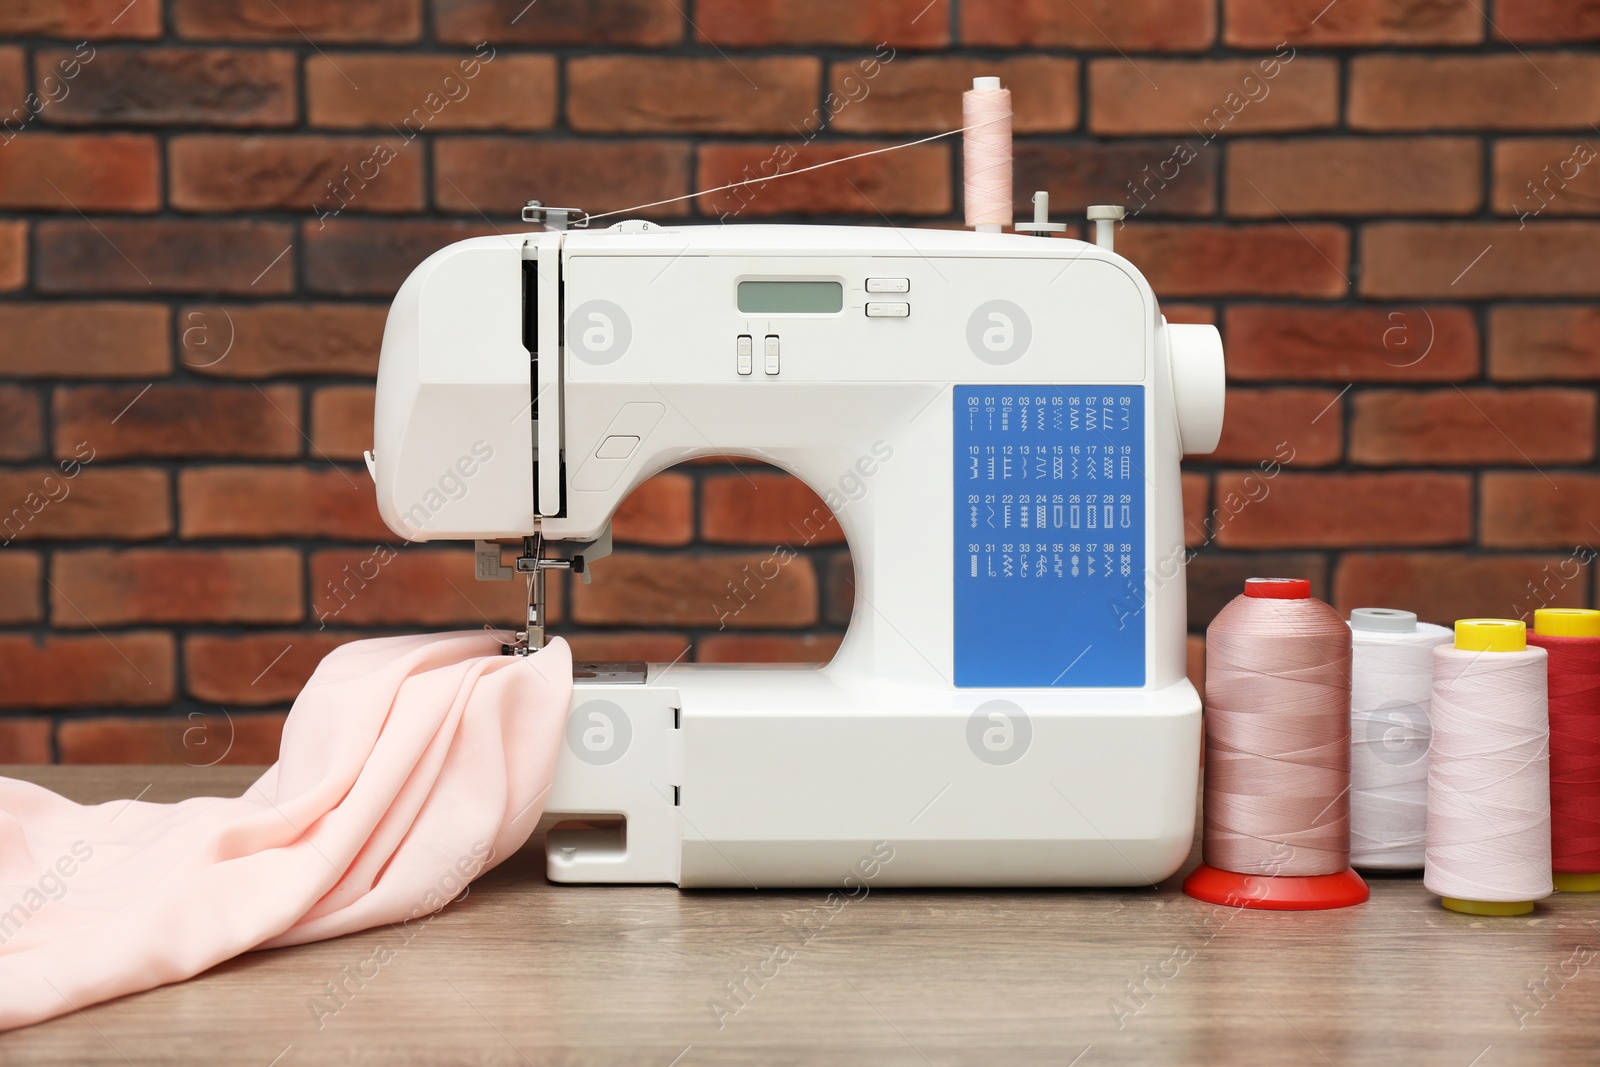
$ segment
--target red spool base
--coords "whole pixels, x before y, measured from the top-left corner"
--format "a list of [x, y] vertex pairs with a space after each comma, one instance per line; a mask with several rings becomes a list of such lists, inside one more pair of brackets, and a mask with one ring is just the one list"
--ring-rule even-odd
[[1268, 910], [1329, 910], [1357, 905], [1368, 901], [1370, 893], [1368, 886], [1354, 870], [1348, 869], [1338, 873], [1318, 876], [1271, 876], [1239, 874], [1202, 864], [1185, 879], [1183, 887], [1186, 894], [1200, 900], [1220, 905]]

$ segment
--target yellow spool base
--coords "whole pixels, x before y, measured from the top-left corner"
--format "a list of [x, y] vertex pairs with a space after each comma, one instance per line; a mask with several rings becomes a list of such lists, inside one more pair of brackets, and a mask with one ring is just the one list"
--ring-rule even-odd
[[1600, 873], [1576, 873], [1554, 872], [1553, 877], [1554, 888], [1561, 892], [1600, 892]]
[[1534, 612], [1534, 633], [1545, 636], [1588, 637], [1600, 636], [1600, 610], [1573, 608], [1540, 608]]
[[1534, 910], [1534, 901], [1496, 902], [1474, 901], [1447, 897], [1441, 897], [1441, 903], [1444, 908], [1461, 913], [1485, 916], [1511, 916], [1529, 914]]
[[1454, 627], [1454, 646], [1458, 649], [1477, 652], [1520, 652], [1526, 649], [1526, 625], [1518, 620], [1479, 618], [1458, 620]]

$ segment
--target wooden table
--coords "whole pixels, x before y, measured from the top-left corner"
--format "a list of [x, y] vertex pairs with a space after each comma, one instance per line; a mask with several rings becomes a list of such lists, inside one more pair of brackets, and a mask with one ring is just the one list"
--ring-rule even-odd
[[[1480, 919], [1445, 912], [1415, 877], [1376, 878], [1367, 906], [1324, 913], [1265, 913], [1217, 908], [1184, 897], [1176, 877], [1151, 890], [998, 892], [877, 890], [828, 914], [820, 892], [764, 893], [557, 887], [544, 882], [542, 852], [533, 845], [476, 883], [470, 894], [409, 937], [387, 928], [310, 946], [246, 955], [199, 977], [0, 1037], [1, 1064], [571, 1064], [1077, 1064], [1438, 1064], [1453, 1067], [1600, 1062], [1600, 898], [1554, 896], [1527, 918]], [[149, 785], [148, 801], [239, 792], [255, 773], [238, 768], [12, 767], [0, 772], [39, 782], [85, 802], [131, 797]], [[809, 941], [795, 931], [811, 915]]]

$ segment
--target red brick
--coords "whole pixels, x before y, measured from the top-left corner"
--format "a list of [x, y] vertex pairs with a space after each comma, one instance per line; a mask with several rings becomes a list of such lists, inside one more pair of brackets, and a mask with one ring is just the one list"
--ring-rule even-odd
[[196, 634], [184, 638], [185, 690], [196, 699], [231, 707], [291, 704], [322, 659], [340, 645], [367, 635], [329, 632], [316, 633], [294, 630], [236, 635]]
[[1395, 223], [1370, 224], [1363, 231], [1361, 294], [1377, 298], [1435, 297], [1460, 300], [1513, 296], [1600, 296], [1600, 257], [1594, 254], [1600, 243], [1600, 222], [1543, 222], [1520, 228], [1518, 223]]
[[1014, 200], [1018, 217], [1032, 217], [1031, 197], [1036, 189], [1049, 190], [1054, 221], [1077, 223], [1078, 205], [1123, 203], [1130, 217], [1214, 215], [1217, 201], [1217, 174], [1221, 153], [1217, 148], [1206, 149], [1197, 139], [1187, 151], [1168, 141], [1057, 144], [1023, 140], [1013, 146]]
[[1474, 0], [1339, 0], [1331, 5], [1325, 0], [1224, 0], [1225, 39], [1230, 46], [1245, 48], [1273, 48], [1283, 42], [1317, 48], [1374, 45], [1455, 45], [1480, 43], [1484, 38], [1484, 15]]
[[34, 765], [51, 763], [51, 743], [52, 725], [49, 719], [41, 718], [11, 718], [0, 722], [0, 764], [21, 764]]
[[0, 707], [70, 708], [76, 706], [158, 706], [170, 703], [175, 695], [175, 647], [173, 637], [167, 633], [127, 632], [110, 635], [51, 635], [39, 641], [24, 635], [0, 635], [0, 677], [6, 678], [6, 685], [0, 688]]
[[107, 219], [94, 223], [77, 218], [37, 224], [37, 287], [51, 293], [99, 292], [126, 293], [176, 292], [181, 293], [221, 292], [243, 295], [270, 295], [290, 292], [293, 282], [292, 228], [283, 224], [267, 222], [157, 219], [128, 221]]
[[[363, 625], [394, 627], [491, 626], [520, 630], [526, 615], [526, 586], [522, 581], [476, 582], [471, 550], [411, 548], [391, 537], [368, 548], [318, 551], [311, 557], [311, 616], [321, 627]], [[560, 622], [561, 580], [549, 583], [549, 622]]]
[[1199, 304], [1180, 304], [1164, 302], [1161, 306], [1161, 313], [1170, 323], [1215, 325], [1218, 321], [1215, 308], [1209, 305]]
[[34, 62], [36, 81], [53, 74], [71, 81], [71, 91], [42, 112], [46, 122], [74, 125], [201, 125], [246, 127], [287, 126], [295, 122], [298, 103], [295, 53], [285, 50], [206, 48], [106, 48], [101, 48], [86, 62], [67, 50], [45, 49], [36, 53]]
[[1454, 137], [1372, 139], [1339, 137], [1237, 141], [1229, 149], [1226, 207], [1229, 214], [1244, 217], [1267, 217], [1317, 215], [1440, 215], [1476, 213], [1482, 206], [1480, 147], [1475, 139]]
[[373, 447], [374, 388], [365, 386], [333, 386], [319, 389], [313, 394], [311, 413], [311, 443], [313, 454], [320, 458], [354, 460], [363, 458], [364, 452]]
[[778, 472], [706, 476], [701, 485], [702, 539], [712, 543], [773, 546], [786, 545], [793, 548], [844, 543], [844, 534], [830, 507], [801, 480]]
[[0, 12], [0, 34], [17, 37], [54, 37], [75, 40], [117, 38], [157, 38], [161, 36], [161, 5], [148, 0], [132, 3], [128, 0], [10, 0]]
[[819, 566], [823, 567], [824, 609], [821, 621], [833, 626], [848, 626], [852, 618], [856, 600], [855, 577], [852, 557], [847, 551], [834, 554]]
[[1181, 475], [1182, 502], [1185, 525], [1185, 544], [1191, 546], [1205, 543], [1209, 538], [1205, 523], [1208, 512], [1211, 480], [1208, 474], [1186, 472]]
[[786, 558], [784, 553], [749, 553], [667, 557], [621, 552], [596, 562], [592, 585], [572, 584], [573, 621], [592, 625], [699, 626], [739, 628], [814, 625], [818, 616], [817, 580], [809, 558]]
[[153, 211], [160, 206], [159, 151], [155, 138], [136, 134], [57, 134], [28, 132], [3, 142], [6, 166], [0, 169], [0, 208], [70, 212], [120, 211], [131, 212]]
[[1593, 549], [1600, 537], [1600, 475], [1532, 471], [1528, 472], [1485, 472], [1482, 477], [1480, 542], [1486, 546], [1509, 548], [1570, 548], [1583, 544]]
[[1337, 463], [1342, 454], [1343, 403], [1337, 390], [1296, 388], [1266, 389], [1229, 389], [1223, 431], [1217, 450], [1208, 457], [1208, 461], [1253, 466], [1272, 459], [1282, 444], [1293, 448], [1296, 468], [1325, 466]]
[[[38, 554], [21, 551], [8, 545], [6, 551], [0, 554], [0, 625], [19, 625], [39, 622], [42, 617], [41, 590], [43, 586], [41, 558]], [[0, 539], [4, 539], [3, 527], [0, 527]]]
[[1221, 546], [1232, 548], [1411, 546], [1460, 544], [1471, 539], [1471, 478], [1463, 474], [1401, 473], [1297, 473], [1285, 471], [1268, 480], [1259, 471], [1246, 474], [1226, 472], [1217, 474], [1214, 507], [1225, 515], [1216, 538]]
[[574, 129], [589, 132], [635, 132], [772, 133], [789, 136], [812, 114], [820, 95], [821, 64], [816, 58], [801, 56], [732, 59], [623, 56], [577, 57], [567, 63], [567, 119]]
[[618, 542], [667, 546], [684, 545], [692, 541], [694, 529], [693, 498], [694, 487], [692, 477], [680, 472], [663, 472], [647, 480], [625, 498], [612, 519], [613, 536]]
[[1495, 14], [1495, 27], [1498, 37], [1522, 43], [1549, 43], [1600, 39], [1600, 6], [1589, 0], [1517, 0], [1517, 3], [1498, 5]]
[[1099, 134], [1178, 134], [1201, 142], [1222, 135], [1330, 127], [1338, 120], [1339, 71], [1334, 60], [1300, 56], [1286, 62], [1272, 55], [1251, 58], [1190, 60], [1104, 58], [1091, 61], [1089, 73], [1089, 126]]
[[11, 461], [36, 459], [44, 452], [43, 407], [38, 391], [18, 386], [0, 385], [0, 460]]
[[423, 208], [422, 153], [402, 137], [225, 135], [175, 137], [169, 145], [169, 168], [172, 205], [179, 210], [198, 212], [277, 210], [316, 214], [320, 218], [351, 212], [409, 212]]
[[1567, 463], [1586, 462], [1595, 456], [1596, 405], [1593, 392], [1561, 389], [1498, 390], [1460, 388], [1431, 391], [1374, 390], [1358, 394], [1353, 399], [1354, 418], [1351, 429], [1351, 461], [1384, 466], [1441, 464], [1445, 465]]
[[199, 767], [222, 765], [267, 765], [277, 761], [285, 713], [238, 714], [219, 708], [181, 717], [141, 718], [117, 717], [67, 720], [60, 725], [57, 739], [62, 764], [117, 764], [184, 765]]
[[1560, 556], [1474, 556], [1456, 553], [1350, 553], [1341, 558], [1332, 602], [1343, 614], [1362, 606], [1392, 607], [1415, 612], [1422, 621], [1448, 626], [1458, 619], [1479, 617], [1530, 618], [1533, 609], [1548, 606], [1584, 606], [1586, 584], [1575, 561], [1564, 561]]
[[1325, 600], [1329, 598], [1328, 563], [1326, 556], [1320, 553], [1222, 553], [1209, 550], [1197, 553], [1185, 566], [1184, 576], [1188, 614], [1188, 625], [1191, 630], [1204, 630], [1229, 602], [1243, 593], [1246, 580], [1252, 577], [1269, 576], [1303, 578], [1311, 582], [1311, 595]]
[[1498, 129], [1519, 131], [1584, 126], [1600, 121], [1600, 55], [1540, 52], [1534, 57], [1509, 52], [1495, 55], [1429, 56], [1379, 54], [1353, 57], [1349, 70], [1347, 124], [1353, 129], [1387, 130]]
[[0, 471], [0, 543], [16, 540], [75, 539], [84, 538], [137, 541], [163, 536], [171, 532], [170, 501], [167, 473], [156, 469], [123, 467], [108, 469], [79, 465], [74, 477], [67, 478], [69, 467], [13, 468]]
[[356, 4], [328, 3], [323, 0], [175, 0], [174, 21], [178, 34], [186, 38], [247, 41], [276, 40], [299, 45], [301, 41], [349, 43], [404, 43], [418, 40], [422, 29], [421, 0], [365, 0]]
[[171, 372], [172, 360], [169, 348], [169, 311], [154, 304], [111, 302], [80, 303], [68, 302], [30, 303], [0, 302], [0, 336], [6, 337], [6, 375], [16, 377], [95, 378], [147, 378], [164, 376]]
[[0, 114], [0, 118], [8, 120], [10, 125], [3, 127], [3, 131], [8, 135], [16, 129], [22, 128], [31, 119], [29, 110], [23, 106], [29, 87], [29, 81], [26, 72], [25, 56], [22, 48], [14, 46], [0, 46], [0, 106], [11, 107], [16, 105], [16, 111]]
[[533, 5], [524, 0], [434, 0], [435, 35], [443, 42], [473, 46], [485, 40], [546, 46], [581, 44], [615, 44], [654, 46], [673, 44], [683, 39], [684, 19], [681, 6], [671, 0], [541, 0]]
[[[439, 141], [434, 145], [435, 202], [442, 210], [472, 214], [517, 215], [530, 196], [529, 175], [539, 175], [537, 192], [546, 203], [580, 206], [598, 212], [685, 195], [690, 192], [690, 149], [686, 143], [671, 141], [629, 141], [553, 140], [495, 137], [457, 137]], [[688, 213], [687, 201], [648, 209], [651, 218], [676, 217]]]
[[1495, 145], [1492, 204], [1496, 213], [1516, 215], [1522, 222], [1538, 217], [1600, 214], [1600, 153], [1593, 138], [1536, 138], [1498, 141]]
[[1488, 361], [1490, 377], [1502, 380], [1558, 380], [1589, 381], [1600, 376], [1600, 309], [1590, 305], [1574, 306], [1542, 305], [1501, 305], [1490, 309], [1488, 323]]
[[349, 53], [308, 58], [305, 69], [308, 117], [311, 125], [338, 128], [376, 128], [397, 139], [414, 138], [420, 133], [467, 129], [545, 129], [555, 120], [556, 62], [549, 55], [499, 54], [486, 44], [480, 52], [426, 55]]
[[[859, 214], [881, 222], [880, 215], [944, 215], [952, 209], [949, 148], [943, 144], [929, 144], [857, 160], [772, 183], [750, 185], [697, 200], [700, 212], [725, 217], [801, 214]], [[813, 144], [795, 152], [789, 146], [708, 144], [700, 148], [700, 185], [709, 188], [782, 172], [789, 172], [883, 146], [880, 142]]]
[[236, 378], [262, 378], [293, 375], [349, 375], [371, 377], [376, 374], [387, 307], [359, 305], [266, 303], [249, 305], [189, 305], [178, 309], [179, 356], [185, 368], [200, 374]]
[[1113, 0], [1080, 0], [1065, 5], [1051, 0], [965, 0], [961, 8], [961, 39], [970, 46], [1057, 47], [1098, 51], [1109, 48], [1127, 51], [1199, 51], [1211, 46], [1216, 34], [1215, 4], [1210, 0], [1159, 0], [1134, 5]]
[[1246, 304], [1227, 307], [1225, 318], [1227, 376], [1235, 381], [1282, 380], [1326, 381], [1347, 384], [1356, 381], [1446, 381], [1476, 378], [1479, 365], [1479, 339], [1476, 319], [1468, 309], [1455, 307], [1401, 307], [1317, 308]]
[[1161, 299], [1177, 296], [1272, 295], [1339, 298], [1348, 288], [1350, 236], [1342, 226], [1307, 222], [1300, 225], [1266, 224], [1243, 226], [1144, 224], [1127, 227], [1118, 240], [1118, 252], [1138, 264]]
[[[887, 133], [948, 130], [962, 127], [962, 95], [978, 76], [998, 76], [1013, 95], [1013, 131], [1019, 134], [1072, 130], [1079, 123], [1078, 62], [1045, 56], [1028, 56], [999, 60], [945, 56], [899, 58], [886, 64], [870, 58], [852, 62], [835, 62], [830, 69], [829, 85], [832, 96], [823, 100], [826, 111], [834, 115], [828, 129], [844, 132]], [[823, 124], [805, 125], [808, 134]]]
[[886, 57], [892, 57], [896, 48], [936, 48], [949, 43], [950, 4], [945, 0], [883, 0], [869, 5], [849, 0], [822, 0], [804, 5], [778, 0], [698, 0], [694, 12], [698, 40], [739, 48], [797, 45], [878, 46]]
[[207, 467], [179, 471], [178, 484], [181, 537], [192, 539], [225, 538], [261, 539], [274, 538], [319, 538], [363, 541], [391, 536], [379, 515], [371, 481], [366, 472], [323, 466], [313, 468], [253, 466]]
[[0, 290], [14, 290], [22, 287], [26, 280], [28, 271], [27, 256], [27, 227], [25, 223], [0, 221]]
[[1186, 675], [1197, 691], [1203, 694], [1205, 687], [1205, 637], [1191, 634], [1186, 637]]
[[58, 388], [54, 403], [56, 451], [67, 455], [76, 441], [90, 441], [98, 459], [141, 457], [289, 457], [301, 452], [298, 390], [290, 385], [259, 388], [156, 384], [142, 388], [134, 386], [80, 386]]
[[52, 560], [51, 619], [59, 629], [100, 628], [133, 624], [208, 623], [297, 623], [304, 617], [300, 553], [286, 547], [239, 549], [175, 549], [171, 548], [95, 549], [56, 552]]
[[456, 241], [495, 232], [491, 227], [467, 222], [338, 219], [320, 223], [306, 222], [302, 234], [305, 262], [305, 286], [309, 291], [344, 296], [379, 296], [390, 300], [409, 274], [434, 251]]
[[619, 632], [611, 633], [579, 632], [560, 634], [570, 643], [574, 660], [596, 662], [631, 661], [671, 664], [685, 659], [689, 646], [689, 639], [682, 634], [651, 632]]
[[824, 634], [746, 634], [723, 633], [709, 635], [696, 641], [695, 661], [713, 663], [778, 663], [825, 664], [832, 660], [842, 641], [842, 635]]

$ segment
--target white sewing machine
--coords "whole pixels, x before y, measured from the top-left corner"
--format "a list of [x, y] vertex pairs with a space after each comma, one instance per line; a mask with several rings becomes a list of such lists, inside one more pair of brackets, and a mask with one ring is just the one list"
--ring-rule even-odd
[[[383, 338], [371, 466], [383, 519], [406, 539], [477, 541], [479, 578], [529, 576], [528, 645], [543, 644], [543, 571], [562, 565], [604, 582], [610, 518], [631, 490], [659, 470], [696, 456], [735, 454], [783, 467], [833, 503], [856, 565], [857, 607], [836, 659], [825, 666], [604, 665], [581, 669], [547, 812], [622, 816], [621, 830], [552, 831], [547, 847], [551, 880], [755, 887], [838, 885], [848, 876], [882, 886], [1146, 885], [1173, 874], [1191, 847], [1199, 756], [1200, 699], [1186, 678], [1180, 455], [1210, 452], [1222, 428], [1221, 342], [1213, 327], [1167, 325], [1142, 274], [1109, 248], [1067, 239], [963, 231], [780, 225], [663, 226], [633, 220], [597, 231], [558, 230], [461, 241], [428, 257], [398, 291]], [[755, 570], [741, 588], [703, 591], [730, 612], [762, 591]], [[501, 562], [503, 539], [523, 542], [514, 567]], [[772, 568], [783, 567], [788, 546], [773, 546]]]

